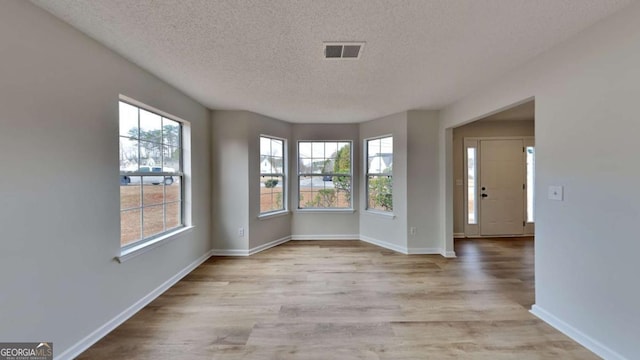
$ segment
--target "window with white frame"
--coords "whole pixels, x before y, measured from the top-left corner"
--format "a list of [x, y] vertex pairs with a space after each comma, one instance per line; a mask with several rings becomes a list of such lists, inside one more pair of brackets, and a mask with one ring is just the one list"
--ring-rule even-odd
[[527, 223], [534, 223], [534, 218], [535, 184], [535, 147], [531, 145], [526, 147], [526, 204], [527, 208], [526, 213], [526, 219]]
[[298, 209], [352, 209], [352, 150], [351, 141], [298, 141]]
[[260, 136], [260, 214], [266, 214], [273, 212], [282, 211], [286, 210], [285, 164], [285, 140], [266, 136]]
[[119, 136], [120, 188], [121, 248], [128, 248], [158, 237], [171, 231], [184, 226], [183, 215], [183, 151], [182, 140], [183, 126], [181, 122], [145, 108], [123, 101], [119, 101]]
[[478, 224], [478, 220], [477, 216], [478, 212], [478, 202], [476, 201], [478, 173], [477, 168], [477, 146], [467, 146], [466, 148], [467, 184], [466, 195], [467, 203], [467, 224], [474, 225]]
[[392, 187], [393, 181], [392, 177], [393, 161], [393, 136], [370, 139], [366, 140], [366, 157], [367, 161], [366, 174], [366, 180], [367, 210], [393, 212], [393, 204]]

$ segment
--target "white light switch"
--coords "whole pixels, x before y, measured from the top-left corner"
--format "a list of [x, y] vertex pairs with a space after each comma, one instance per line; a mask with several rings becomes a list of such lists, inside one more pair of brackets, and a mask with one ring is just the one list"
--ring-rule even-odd
[[559, 201], [563, 201], [563, 186], [552, 185], [548, 187], [548, 199], [553, 200]]

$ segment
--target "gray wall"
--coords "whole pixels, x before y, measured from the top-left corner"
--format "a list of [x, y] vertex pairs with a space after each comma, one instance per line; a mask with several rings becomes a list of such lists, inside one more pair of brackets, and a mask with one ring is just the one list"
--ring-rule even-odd
[[[414, 253], [445, 253], [440, 240], [441, 227], [439, 221], [439, 166], [438, 111], [420, 111], [400, 113], [360, 124], [360, 147], [363, 148], [365, 139], [392, 134], [394, 139], [393, 198], [393, 218], [366, 211], [366, 189], [360, 190], [360, 232], [362, 239], [403, 252]], [[363, 162], [360, 168], [363, 180], [366, 170]], [[416, 231], [414, 235], [409, 232], [412, 226]], [[365, 153], [360, 156], [364, 159]]]
[[463, 139], [466, 137], [491, 137], [514, 136], [534, 136], [534, 120], [504, 121], [495, 120], [493, 121], [479, 121], [464, 125], [453, 129], [453, 182], [454, 190], [453, 194], [454, 222], [454, 233], [460, 234], [464, 233], [464, 223], [465, 219], [464, 208], [464, 185], [456, 185], [456, 180], [464, 180], [464, 146]]
[[359, 203], [360, 176], [359, 172], [361, 161], [361, 147], [358, 136], [359, 132], [359, 124], [324, 124], [320, 125], [306, 124], [293, 124], [293, 132], [290, 168], [292, 182], [291, 193], [291, 208], [294, 212], [291, 233], [296, 239], [334, 239], [338, 238], [357, 239], [359, 231], [358, 213], [342, 212], [297, 211], [298, 204], [297, 159], [297, 142], [303, 140], [352, 140], [353, 156], [352, 170], [353, 168], [352, 202], [354, 209], [358, 209]]
[[[296, 153], [292, 151], [291, 130], [291, 124], [253, 113], [248, 113], [248, 134], [249, 156], [248, 162], [249, 166], [249, 191], [249, 250], [270, 242], [287, 237], [291, 235], [291, 224], [292, 220], [291, 215], [273, 217], [269, 217], [262, 219], [258, 218], [260, 210], [260, 157], [259, 136], [266, 135], [287, 139], [288, 148], [287, 155], [290, 160]], [[290, 170], [290, 178], [286, 180], [287, 186], [291, 187], [291, 183], [294, 181], [292, 172]], [[292, 205], [288, 205], [290, 210]]]
[[[211, 111], [211, 118], [211, 143], [212, 165], [211, 171], [212, 187], [212, 215], [210, 220], [212, 225], [212, 243], [214, 249], [237, 250], [249, 250], [249, 165], [248, 124], [249, 112], [241, 111]], [[243, 237], [238, 235], [238, 228], [243, 228], [245, 232]]]
[[[240, 254], [273, 241], [286, 238], [315, 240], [332, 239], [364, 239], [403, 252], [442, 252], [439, 235], [441, 230], [438, 220], [439, 179], [437, 175], [438, 165], [438, 113], [433, 111], [410, 111], [359, 124], [291, 124], [245, 111], [212, 111], [213, 196], [214, 248], [228, 254]], [[297, 209], [298, 194], [297, 173], [297, 143], [301, 140], [351, 140], [353, 144], [353, 211], [301, 211]], [[259, 219], [259, 153], [258, 138], [262, 134], [288, 139], [289, 146], [289, 205], [291, 215]], [[365, 211], [363, 146], [365, 138], [394, 135], [394, 218]], [[416, 235], [408, 235], [408, 221], [417, 229]], [[244, 237], [237, 236], [239, 227], [247, 229]]]
[[[535, 257], [536, 300], [535, 313], [569, 332], [606, 358], [640, 359], [637, 337], [640, 332], [640, 288], [637, 284], [639, 242], [635, 234], [640, 212], [640, 193], [637, 189], [637, 180], [640, 175], [637, 152], [640, 129], [637, 106], [640, 92], [640, 4], [636, 3], [606, 19], [479, 91], [473, 93], [442, 111], [441, 138], [445, 137], [444, 129], [482, 117], [486, 114], [535, 96], [536, 182], [536, 234]], [[564, 185], [564, 201], [553, 201], [546, 198], [549, 185]], [[443, 187], [453, 183], [451, 176], [443, 182]]]
[[[2, 47], [2, 65], [0, 69], [0, 152], [3, 174], [0, 178], [0, 222], [1, 236], [0, 265], [0, 340], [5, 341], [32, 341], [43, 339], [54, 342], [58, 355], [119, 314], [209, 251], [210, 193], [209, 123], [207, 110], [178, 91], [26, 1], [3, 1], [0, 5], [0, 43]], [[118, 94], [123, 94], [189, 121], [192, 126], [192, 142], [193, 230], [166, 244], [121, 264], [113, 260], [120, 253], [120, 236], [118, 164]]]
[[[366, 190], [363, 186], [360, 192], [360, 235], [365, 239], [401, 251], [407, 248], [407, 113], [403, 112], [360, 124], [360, 146], [363, 146], [365, 139], [387, 135], [393, 135], [393, 214], [393, 218], [366, 211]], [[360, 169], [363, 180], [366, 175], [364, 165]]]
[[[186, 96], [29, 3], [22, 1], [3, 1], [0, 13], [0, 43], [3, 47], [0, 75], [0, 154], [7, 175], [0, 177], [2, 248], [0, 252], [0, 340], [45, 339], [55, 341], [57, 349], [67, 349], [208, 252], [212, 232], [214, 245], [245, 249], [286, 233], [286, 220], [264, 238], [253, 236], [263, 228], [252, 223], [250, 153], [252, 113], [215, 115], [211, 131], [207, 110]], [[441, 235], [452, 231], [453, 175], [447, 164], [452, 164], [451, 128], [535, 96], [537, 164], [536, 203], [536, 312], [609, 357], [640, 358], [635, 336], [640, 332], [640, 288], [636, 285], [638, 242], [632, 239], [640, 211], [640, 192], [633, 190], [639, 174], [637, 163], [637, 100], [640, 96], [640, 4], [635, 4], [544, 54], [506, 76], [442, 110], [439, 130], [439, 185], [420, 190], [426, 201], [439, 191], [440, 230], [440, 243], [451, 243]], [[119, 265], [113, 259], [119, 252], [119, 208], [117, 172], [118, 94], [123, 94], [192, 122], [193, 230], [171, 242]], [[408, 216], [421, 206], [420, 201], [412, 205], [414, 181], [422, 177], [434, 166], [430, 159], [413, 176], [413, 147], [432, 155], [429, 145], [416, 142], [412, 131], [428, 133], [409, 111], [359, 125], [359, 148], [366, 137], [394, 134], [394, 219], [358, 212], [360, 234], [398, 247], [430, 247], [429, 237], [415, 241], [407, 236], [407, 225], [429, 218], [432, 208], [414, 220]], [[565, 185], [565, 200], [559, 203], [545, 198], [548, 185]], [[287, 127], [273, 122], [266, 130], [287, 132]], [[240, 176], [233, 184], [221, 168]], [[244, 239], [237, 239], [237, 227], [248, 229]], [[364, 189], [360, 188], [359, 210], [364, 208]], [[231, 186], [239, 192], [230, 195], [221, 190]], [[354, 229], [351, 221], [344, 221], [345, 232]], [[219, 205], [236, 201], [237, 208]], [[211, 175], [221, 178], [210, 186]]]
[[407, 116], [407, 221], [407, 226], [416, 228], [415, 234], [408, 233], [408, 246], [409, 252], [418, 253], [430, 253], [437, 252], [442, 253], [444, 249], [440, 243], [440, 220], [438, 215], [439, 181], [438, 173], [439, 169], [438, 116], [438, 111], [408, 111]]
[[[291, 124], [247, 111], [212, 111], [211, 116], [213, 126], [211, 132], [213, 140], [211, 149], [213, 165], [212, 169], [213, 187], [213, 212], [212, 216], [213, 228], [213, 248], [217, 250], [246, 251], [290, 235], [291, 223], [291, 215], [258, 219], [260, 197], [259, 176], [260, 172], [259, 165], [259, 135], [268, 135], [287, 139], [291, 145]], [[244, 228], [244, 236], [239, 236], [238, 232], [240, 228]], [[291, 157], [291, 149], [289, 149], [289, 157]], [[290, 187], [291, 179], [287, 179]]]

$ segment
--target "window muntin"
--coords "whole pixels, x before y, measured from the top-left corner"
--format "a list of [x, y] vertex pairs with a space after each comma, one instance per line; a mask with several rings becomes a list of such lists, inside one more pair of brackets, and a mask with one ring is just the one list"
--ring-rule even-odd
[[126, 102], [119, 101], [119, 139], [121, 226], [121, 247], [128, 248], [146, 240], [152, 239], [177, 228], [184, 226], [183, 213], [182, 132], [182, 123]]
[[298, 141], [298, 209], [352, 209], [352, 198], [351, 194], [352, 184], [352, 141]]
[[367, 169], [366, 167], [367, 210], [371, 210], [389, 212], [393, 212], [393, 198], [392, 191], [393, 179], [392, 175], [393, 171], [393, 136], [384, 137], [366, 140], [366, 149]]
[[285, 140], [266, 136], [260, 136], [260, 213], [263, 214], [278, 211], [282, 211], [286, 209], [285, 174]]

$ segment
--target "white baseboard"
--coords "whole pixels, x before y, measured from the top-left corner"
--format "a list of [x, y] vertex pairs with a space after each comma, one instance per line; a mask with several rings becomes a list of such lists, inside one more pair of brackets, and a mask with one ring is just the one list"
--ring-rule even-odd
[[170, 278], [158, 287], [139, 300], [128, 308], [81, 340], [63, 352], [54, 358], [57, 360], [70, 360], [75, 358], [138, 312], [179, 281], [211, 257], [211, 250]]
[[465, 234], [463, 233], [453, 233], [453, 237], [456, 238], [464, 238], [465, 236]]
[[210, 252], [212, 252], [212, 256], [249, 256], [249, 250], [243, 249], [214, 249]]
[[291, 236], [287, 236], [258, 246], [247, 250], [245, 249], [212, 249], [212, 256], [249, 256], [260, 252], [270, 248], [287, 242], [291, 240]]
[[333, 235], [293, 235], [281, 238], [248, 250], [240, 249], [212, 249], [212, 256], [249, 256], [287, 242], [291, 240], [296, 241], [314, 241], [337, 240], [359, 240], [407, 255], [410, 254], [438, 254], [448, 258], [456, 258], [455, 251], [446, 251], [440, 248], [409, 248], [394, 244], [381, 240], [358, 234], [335, 234]]
[[534, 236], [534, 234], [522, 234], [502, 235], [481, 235], [477, 234], [475, 235], [463, 236], [464, 238], [475, 239], [487, 238], [492, 239], [494, 238], [505, 239], [519, 238], [526, 237]]
[[443, 250], [439, 248], [408, 248], [406, 253], [409, 254], [438, 254], [438, 255], [442, 254]]
[[445, 251], [444, 249], [440, 248], [408, 248], [407, 254], [435, 254], [440, 255], [447, 258], [456, 258], [456, 255], [454, 251]]
[[360, 240], [360, 234], [333, 234], [331, 235], [292, 235], [291, 238], [293, 240]]
[[445, 252], [442, 248], [408, 248], [370, 237], [356, 234], [349, 234], [345, 235], [341, 234], [339, 235], [292, 235], [290, 240], [359, 240], [407, 255], [410, 254], [438, 254], [450, 258], [455, 258], [456, 256], [454, 251]]
[[360, 240], [375, 245], [391, 250], [404, 254], [408, 254], [408, 251], [406, 247], [402, 247], [402, 246], [390, 243], [377, 239], [362, 235], [360, 235]]
[[291, 236], [288, 236], [281, 238], [258, 246], [253, 248], [248, 251], [248, 255], [252, 255], [270, 248], [273, 247], [280, 245], [287, 242], [291, 240], [292, 238]]
[[530, 312], [539, 318], [558, 330], [577, 342], [597, 355], [608, 360], [627, 360], [627, 359], [611, 349], [572, 326], [538, 306], [534, 304]]

